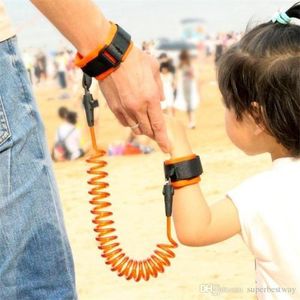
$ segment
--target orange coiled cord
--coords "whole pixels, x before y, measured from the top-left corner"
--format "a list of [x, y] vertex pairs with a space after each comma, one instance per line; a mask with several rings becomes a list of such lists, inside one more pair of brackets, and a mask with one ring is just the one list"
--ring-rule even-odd
[[171, 238], [171, 217], [167, 217], [167, 236], [170, 244], [158, 244], [157, 248], [151, 256], [144, 260], [140, 261], [135, 260], [128, 257], [119, 246], [116, 235], [109, 235], [116, 230], [110, 226], [114, 221], [105, 219], [113, 214], [112, 213], [104, 209], [112, 205], [104, 199], [110, 196], [110, 194], [102, 190], [109, 186], [109, 184], [102, 181], [109, 174], [100, 170], [108, 164], [100, 158], [105, 155], [105, 151], [97, 149], [94, 127], [90, 127], [90, 131], [93, 147], [95, 154], [90, 157], [87, 162], [95, 165], [88, 170], [88, 174], [96, 175], [87, 182], [94, 187], [88, 193], [94, 196], [90, 202], [91, 204], [95, 206], [90, 212], [95, 215], [93, 222], [96, 226], [94, 230], [98, 234], [96, 239], [99, 243], [98, 249], [102, 250], [102, 255], [100, 255], [106, 259], [106, 264], [111, 265], [111, 270], [117, 272], [119, 276], [125, 276], [127, 280], [133, 279], [137, 282], [143, 279], [146, 281], [152, 276], [157, 278], [158, 272], [163, 273], [164, 271], [164, 266], [169, 266], [170, 262], [169, 259], [175, 257], [174, 253], [171, 249], [178, 247], [177, 243]]

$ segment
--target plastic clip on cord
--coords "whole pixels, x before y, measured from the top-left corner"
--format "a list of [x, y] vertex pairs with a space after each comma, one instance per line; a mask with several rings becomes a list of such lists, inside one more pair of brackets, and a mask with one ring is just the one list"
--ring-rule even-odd
[[111, 234], [116, 231], [111, 225], [115, 222], [107, 218], [113, 214], [107, 208], [112, 204], [106, 200], [110, 195], [107, 191], [103, 191], [110, 185], [103, 180], [109, 174], [102, 170], [107, 164], [101, 157], [105, 156], [105, 151], [98, 149], [95, 136], [93, 110], [99, 104], [93, 98], [89, 91], [91, 83], [91, 78], [84, 73], [83, 81], [83, 85], [85, 92], [83, 102], [86, 112], [87, 121], [90, 128], [90, 132], [94, 153], [86, 162], [95, 165], [88, 170], [88, 174], [95, 176], [87, 182], [94, 187], [88, 193], [94, 196], [90, 202], [94, 207], [90, 212], [95, 215], [93, 222], [97, 226], [93, 229], [97, 234], [96, 240], [100, 243], [98, 247], [102, 252], [102, 257], [106, 259], [106, 264], [111, 265], [111, 270], [117, 272], [118, 276], [124, 276], [128, 280], [133, 279], [136, 281], [143, 279], [147, 281], [151, 277], [157, 277], [158, 273], [164, 273], [164, 267], [170, 265], [169, 259], [176, 257], [172, 250], [178, 246], [171, 236], [171, 215], [173, 194], [174, 192], [172, 187], [169, 182], [164, 186], [164, 191], [166, 206], [167, 224], [167, 232], [168, 244], [158, 244], [153, 254], [143, 260], [139, 261], [128, 257], [120, 246], [120, 244], [117, 240], [118, 236]]

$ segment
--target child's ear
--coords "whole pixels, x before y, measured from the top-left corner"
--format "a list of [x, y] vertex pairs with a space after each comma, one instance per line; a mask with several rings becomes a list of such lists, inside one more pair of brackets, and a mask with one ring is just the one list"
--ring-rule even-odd
[[262, 112], [262, 108], [258, 102], [254, 101], [251, 104], [251, 116], [253, 120], [254, 124], [254, 135], [258, 135], [262, 133], [266, 130], [262, 117], [263, 116]]

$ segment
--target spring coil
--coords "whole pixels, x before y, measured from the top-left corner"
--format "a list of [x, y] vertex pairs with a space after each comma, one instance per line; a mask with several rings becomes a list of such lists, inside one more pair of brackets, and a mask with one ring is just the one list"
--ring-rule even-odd
[[157, 248], [151, 256], [146, 259], [140, 261], [129, 258], [119, 246], [116, 235], [109, 235], [117, 230], [110, 226], [115, 222], [106, 218], [111, 216], [112, 212], [104, 210], [112, 204], [105, 199], [111, 195], [103, 190], [110, 185], [102, 180], [108, 176], [108, 173], [101, 170], [108, 164], [100, 158], [105, 155], [105, 151], [97, 149], [95, 134], [93, 126], [90, 130], [94, 153], [87, 161], [89, 163], [95, 165], [87, 171], [87, 173], [95, 176], [87, 182], [94, 187], [89, 192], [89, 194], [95, 196], [89, 201], [94, 207], [90, 212], [95, 215], [93, 222], [97, 226], [93, 229], [97, 234], [96, 240], [100, 243], [98, 247], [102, 252], [102, 257], [106, 259], [105, 263], [111, 266], [111, 270], [117, 273], [118, 276], [124, 276], [128, 280], [133, 279], [137, 282], [143, 279], [147, 282], [151, 276], [157, 278], [158, 272], [163, 273], [165, 266], [170, 266], [170, 262], [169, 259], [175, 257], [174, 253], [171, 249], [178, 247], [177, 243], [171, 238], [171, 217], [167, 217], [167, 236], [170, 243], [168, 244], [157, 244]]

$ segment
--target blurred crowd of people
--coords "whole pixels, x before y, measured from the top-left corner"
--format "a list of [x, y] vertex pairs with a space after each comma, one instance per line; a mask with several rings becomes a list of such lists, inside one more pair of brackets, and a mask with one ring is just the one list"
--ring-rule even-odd
[[[77, 68], [75, 68], [74, 61], [75, 51], [66, 47], [59, 50], [48, 52], [41, 49], [27, 49], [23, 51], [23, 59], [30, 79], [33, 84], [38, 84], [41, 82], [48, 80], [55, 80], [59, 88], [64, 89], [71, 86], [72, 87], [74, 83], [78, 78], [77, 73]], [[228, 33], [219, 33], [214, 36], [212, 35], [207, 35], [204, 41], [200, 42], [199, 41], [200, 49], [204, 48], [207, 57], [214, 55], [216, 62], [218, 59], [226, 49], [241, 38], [242, 33], [232, 32]], [[156, 45], [155, 41], [144, 41], [141, 46], [143, 50], [152, 55], [155, 55], [156, 51], [155, 49]]]
[[188, 117], [188, 128], [195, 129], [196, 125], [195, 112], [200, 100], [197, 81], [197, 72], [192, 62], [192, 58], [187, 50], [183, 50], [179, 53], [178, 62], [175, 66], [173, 59], [166, 53], [161, 53], [158, 58], [160, 62], [160, 70], [165, 98], [161, 103], [162, 110], [166, 113], [174, 116], [177, 109], [186, 112]]
[[77, 69], [74, 64], [74, 51], [66, 48], [61, 50], [48, 53], [40, 49], [36, 50], [32, 49], [28, 49], [23, 51], [23, 55], [24, 63], [31, 81], [35, 86], [41, 83], [49, 81], [55, 81], [58, 87], [63, 90], [66, 89], [74, 84], [76, 80], [76, 73], [79, 73]]
[[210, 35], [207, 35], [205, 40], [204, 43], [205, 49], [205, 53], [207, 57], [214, 55], [215, 57], [215, 62], [219, 61], [218, 60], [225, 51], [232, 45], [240, 40], [242, 36], [241, 32], [231, 32], [227, 33], [219, 33], [214, 36]]
[[201, 41], [195, 46], [198, 51], [195, 56], [195, 52], [183, 48], [173, 51], [172, 54], [165, 52], [161, 52], [158, 56], [155, 50], [155, 45], [153, 41], [148, 42], [143, 42], [142, 48], [150, 54], [155, 55], [158, 59], [160, 63], [160, 71], [164, 89], [165, 99], [161, 104], [162, 109], [167, 113], [174, 116], [177, 109], [187, 113], [188, 123], [188, 128], [195, 129], [196, 125], [195, 111], [200, 103], [200, 94], [198, 81], [199, 79], [199, 64], [202, 61], [194, 58], [201, 53], [208, 58], [214, 55], [214, 61], [217, 62], [220, 57], [229, 47], [240, 39], [242, 35], [241, 33], [231, 32], [229, 33], [219, 33], [214, 36], [208, 34], [204, 40], [205, 41]]

